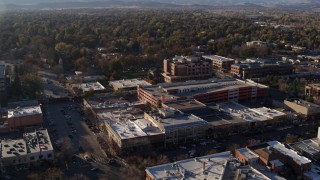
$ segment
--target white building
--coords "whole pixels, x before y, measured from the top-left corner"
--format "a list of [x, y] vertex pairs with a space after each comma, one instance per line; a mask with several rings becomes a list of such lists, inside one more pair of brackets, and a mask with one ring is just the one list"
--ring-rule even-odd
[[14, 140], [10, 139], [5, 140], [1, 140], [0, 147], [1, 163], [6, 166], [6, 165], [10, 165], [27, 164], [41, 160], [54, 160], [54, 151], [48, 134], [47, 130], [38, 130], [28, 133], [24, 133], [23, 138]]
[[137, 88], [137, 86], [148, 86], [152, 85], [144, 80], [140, 79], [130, 79], [124, 80], [124, 79], [122, 80], [110, 81], [109, 84], [115, 91], [122, 89], [120, 90], [136, 90]]

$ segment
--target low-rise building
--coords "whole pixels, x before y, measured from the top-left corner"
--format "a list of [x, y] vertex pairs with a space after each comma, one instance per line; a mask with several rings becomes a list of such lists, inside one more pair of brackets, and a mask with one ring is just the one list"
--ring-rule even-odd
[[244, 79], [250, 78], [261, 77], [268, 75], [275, 75], [292, 74], [293, 72], [293, 67], [292, 63], [280, 61], [273, 63], [259, 63], [255, 62], [249, 63], [239, 63], [231, 65], [231, 73], [235, 75]]
[[109, 84], [114, 90], [114, 91], [123, 90], [129, 91], [132, 90], [137, 90], [137, 86], [148, 86], [152, 85], [144, 80], [140, 79], [130, 79], [124, 80], [124, 79], [122, 80], [110, 81]]
[[288, 100], [284, 100], [284, 104], [289, 108], [294, 111], [306, 117], [307, 119], [316, 120], [320, 117], [320, 105], [315, 104], [310, 102], [305, 101], [301, 99], [286, 99]]
[[215, 69], [225, 71], [223, 70], [229, 71], [231, 69], [231, 65], [234, 64], [235, 64], [235, 60], [233, 59], [220, 56], [216, 55], [206, 55], [201, 57], [205, 58], [203, 59], [208, 59], [212, 61], [213, 63], [213, 68]]
[[259, 157], [259, 156], [249, 150], [250, 149], [244, 148], [242, 148], [235, 151], [235, 157], [237, 157], [242, 163], [246, 165], [251, 164], [258, 163]]
[[298, 142], [290, 144], [290, 147], [303, 155], [313, 160], [320, 160], [320, 126], [318, 129], [318, 136], [314, 138], [310, 139], [308, 139]]
[[92, 82], [90, 83], [86, 83], [74, 84], [70, 84], [70, 88], [73, 93], [76, 94], [82, 94], [92, 92], [98, 93], [100, 92], [104, 92], [106, 89], [101, 83], [97, 82]]
[[23, 107], [21, 108], [19, 107], [14, 109], [10, 109], [7, 111], [7, 115], [4, 121], [7, 125], [7, 128], [9, 128], [11, 132], [28, 126], [41, 125], [43, 121], [43, 116], [41, 108], [39, 105], [36, 106]]
[[164, 142], [165, 146], [168, 144], [175, 144], [191, 142], [195, 141], [205, 136], [206, 130], [208, 127], [208, 123], [204, 120], [196, 116], [192, 115], [186, 115], [172, 108], [163, 108], [158, 110], [160, 112], [152, 113], [145, 113], [145, 118], [158, 126], [161, 130], [161, 131], [165, 132], [165, 137]]
[[290, 166], [294, 171], [297, 175], [301, 175], [305, 172], [310, 171], [311, 167], [311, 160], [303, 156], [301, 156], [296, 152], [290, 149], [289, 149], [283, 144], [277, 141], [271, 141], [266, 143], [265, 143], [248, 147], [249, 150], [259, 156], [260, 161], [266, 166], [272, 167], [271, 168], [271, 170], [277, 172], [281, 171], [283, 168], [283, 166]]
[[259, 171], [251, 166], [241, 166], [237, 159], [232, 156], [229, 151], [200, 157], [188, 159], [167, 164], [159, 165], [151, 167], [146, 167], [146, 179], [149, 180], [166, 179], [170, 180], [177, 179], [184, 179], [188, 180], [197, 179], [219, 180], [226, 179], [233, 179], [238, 180], [249, 179], [270, 180], [270, 178], [263, 173]]
[[47, 130], [37, 130], [33, 132], [24, 133], [23, 138], [19, 139], [7, 139], [1, 140], [0, 145], [1, 159], [0, 157], [1, 164], [5, 166], [23, 164], [27, 164], [38, 161], [43, 160], [54, 160], [54, 151]]
[[197, 57], [176, 56], [172, 59], [166, 59], [163, 61], [164, 65], [164, 73], [162, 74], [166, 83], [179, 82], [184, 82], [190, 80], [197, 80], [208, 79], [212, 77], [212, 62], [207, 60], [202, 60], [201, 58]]
[[320, 97], [320, 83], [314, 83], [312, 84], [307, 84], [305, 87], [305, 96], [309, 97], [313, 97], [318, 98]]
[[118, 147], [120, 151], [131, 148], [160, 143], [164, 143], [164, 132], [157, 124], [150, 121], [144, 118], [144, 114], [142, 110], [138, 108], [126, 105], [121, 107], [115, 108], [105, 109], [97, 113], [96, 115], [98, 119], [105, 127], [107, 131], [109, 136]]
[[149, 103], [153, 106], [156, 107], [161, 105], [161, 103], [186, 99], [195, 99], [203, 103], [221, 102], [236, 101], [255, 101], [258, 99], [264, 99], [268, 89], [268, 86], [262, 85], [249, 80], [244, 81], [236, 79], [214, 79], [212, 80], [192, 81], [179, 83], [163, 84], [158, 84], [153, 86], [143, 87], [138, 87], [138, 96], [141, 101]]

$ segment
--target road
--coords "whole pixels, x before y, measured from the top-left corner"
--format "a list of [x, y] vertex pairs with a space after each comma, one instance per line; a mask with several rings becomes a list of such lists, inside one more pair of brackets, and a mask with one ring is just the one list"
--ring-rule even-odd
[[[80, 173], [84, 174], [91, 179], [119, 179], [121, 167], [117, 167], [105, 164], [107, 158], [105, 154], [101, 148], [97, 140], [97, 136], [91, 131], [83, 120], [83, 116], [76, 110], [79, 105], [73, 102], [61, 103], [49, 104], [47, 108], [47, 121], [54, 121], [56, 125], [49, 127], [49, 132], [52, 132], [52, 129], [56, 129], [56, 133], [52, 133], [54, 138], [52, 138], [53, 143], [57, 141], [57, 139], [67, 138], [71, 139], [72, 144], [74, 153], [78, 158], [80, 162], [85, 161], [83, 157], [86, 151], [90, 155], [91, 159], [88, 163], [79, 163], [82, 165], [76, 164], [77, 161], [73, 161], [64, 167], [64, 172], [66, 176], [70, 177], [75, 174]], [[73, 125], [71, 127], [66, 123], [68, 122], [65, 116], [61, 111], [63, 109], [66, 111], [67, 115], [71, 116], [71, 121]], [[92, 171], [90, 170], [94, 167], [98, 167], [98, 170]], [[79, 146], [82, 146], [83, 152], [79, 152]], [[76, 129], [76, 133], [71, 132], [74, 129]]]

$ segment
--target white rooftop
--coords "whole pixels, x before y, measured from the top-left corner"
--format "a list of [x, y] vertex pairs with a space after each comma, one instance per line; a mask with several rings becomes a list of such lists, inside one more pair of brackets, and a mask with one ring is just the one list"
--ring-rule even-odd
[[154, 179], [163, 179], [172, 180], [181, 179], [192, 180], [201, 179], [214, 180], [218, 180], [222, 179], [226, 168], [227, 163], [230, 158], [230, 151], [226, 152], [199, 157], [197, 158], [184, 160], [162, 165], [151, 167], [146, 168], [146, 172]]
[[13, 109], [9, 109], [8, 112], [8, 118], [11, 118], [20, 117], [34, 115], [38, 114], [42, 114], [42, 110], [41, 110], [40, 106], [31, 106], [27, 107]]
[[1, 154], [1, 158], [8, 158], [16, 156], [26, 155], [27, 154], [26, 143], [24, 140], [25, 139], [18, 139], [14, 140], [2, 140], [0, 144], [1, 146], [0, 150]]
[[230, 61], [234, 61], [234, 59], [224, 57], [216, 55], [206, 55], [201, 57], [204, 57], [202, 58], [213, 60], [224, 62]]
[[127, 139], [139, 137], [155, 135], [162, 134], [164, 133], [156, 125], [151, 122], [144, 119], [143, 112], [138, 112], [140, 111], [136, 109], [138, 108], [128, 107], [130, 108], [120, 108], [116, 110], [107, 110], [97, 113], [97, 116], [99, 120], [103, 122], [107, 125], [111, 127], [116, 134], [122, 139]]
[[309, 139], [299, 142], [292, 144], [291, 145], [293, 148], [299, 151], [302, 151], [307, 153], [312, 156], [313, 156], [320, 153], [320, 140], [317, 138], [313, 138], [315, 139]]
[[83, 92], [89, 92], [91, 90], [96, 91], [105, 90], [105, 87], [98, 82], [92, 82], [90, 83], [74, 84], [71, 85], [72, 89], [74, 87], [76, 87], [80, 89], [82, 89]]
[[140, 86], [147, 86], [152, 85], [144, 80], [140, 79], [128, 79], [126, 80], [122, 79], [124, 80], [111, 81], [110, 80], [109, 85], [112, 86], [117, 89], [125, 88], [129, 88], [136, 87], [139, 85]]
[[285, 146], [277, 141], [269, 141], [271, 142], [267, 142], [267, 144], [281, 153], [287, 156], [288, 156], [301, 164], [306, 164], [311, 163], [311, 159], [310, 161], [309, 159], [304, 157], [297, 154], [298, 153], [294, 151], [285, 147]]
[[52, 151], [53, 149], [49, 135], [47, 131], [48, 130], [39, 130], [32, 132], [28, 133], [24, 133], [24, 138], [27, 144], [27, 149], [29, 153], [35, 153], [37, 152]]
[[247, 107], [242, 105], [235, 102], [226, 102], [224, 103], [218, 103], [219, 109], [230, 114], [231, 116], [248, 121], [248, 122], [263, 121], [270, 120], [270, 117], [266, 116], [255, 111]]
[[173, 130], [179, 128], [177, 129], [187, 126], [194, 126], [198, 125], [203, 126], [207, 126], [208, 124], [208, 122], [196, 116], [192, 115], [177, 115], [179, 116], [175, 116], [166, 118], [156, 117], [156, 120], [161, 122], [161, 123], [167, 132], [168, 130]]
[[285, 116], [285, 113], [281, 112], [282, 111], [277, 111], [277, 110], [264, 107], [259, 107], [261, 108], [251, 108], [251, 110], [257, 113], [272, 119], [278, 117]]
[[246, 148], [242, 148], [237, 150], [238, 151], [243, 155], [250, 160], [251, 159], [256, 159], [260, 157], [258, 156]]

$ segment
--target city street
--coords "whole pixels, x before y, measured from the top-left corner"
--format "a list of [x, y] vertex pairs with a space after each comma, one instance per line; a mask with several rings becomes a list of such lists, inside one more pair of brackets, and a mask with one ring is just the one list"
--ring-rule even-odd
[[[54, 122], [54, 125], [50, 125], [49, 130], [50, 134], [52, 134], [52, 142], [56, 145], [58, 141], [64, 138], [69, 138], [71, 142], [73, 149], [72, 149], [74, 154], [78, 159], [78, 161], [73, 160], [63, 168], [65, 175], [70, 176], [70, 177], [75, 174], [81, 173], [93, 179], [103, 179], [107, 178], [118, 179], [120, 174], [119, 172], [121, 167], [117, 167], [109, 165], [106, 163], [108, 159], [103, 151], [100, 146], [97, 140], [97, 135], [91, 131], [83, 120], [83, 116], [78, 112], [79, 105], [72, 102], [67, 103], [49, 104], [48, 106], [47, 119], [48, 127], [50, 122]], [[87, 154], [91, 158], [87, 162], [83, 157]], [[63, 109], [65, 112], [65, 116], [62, 112]], [[98, 168], [93, 171], [92, 168]]]

